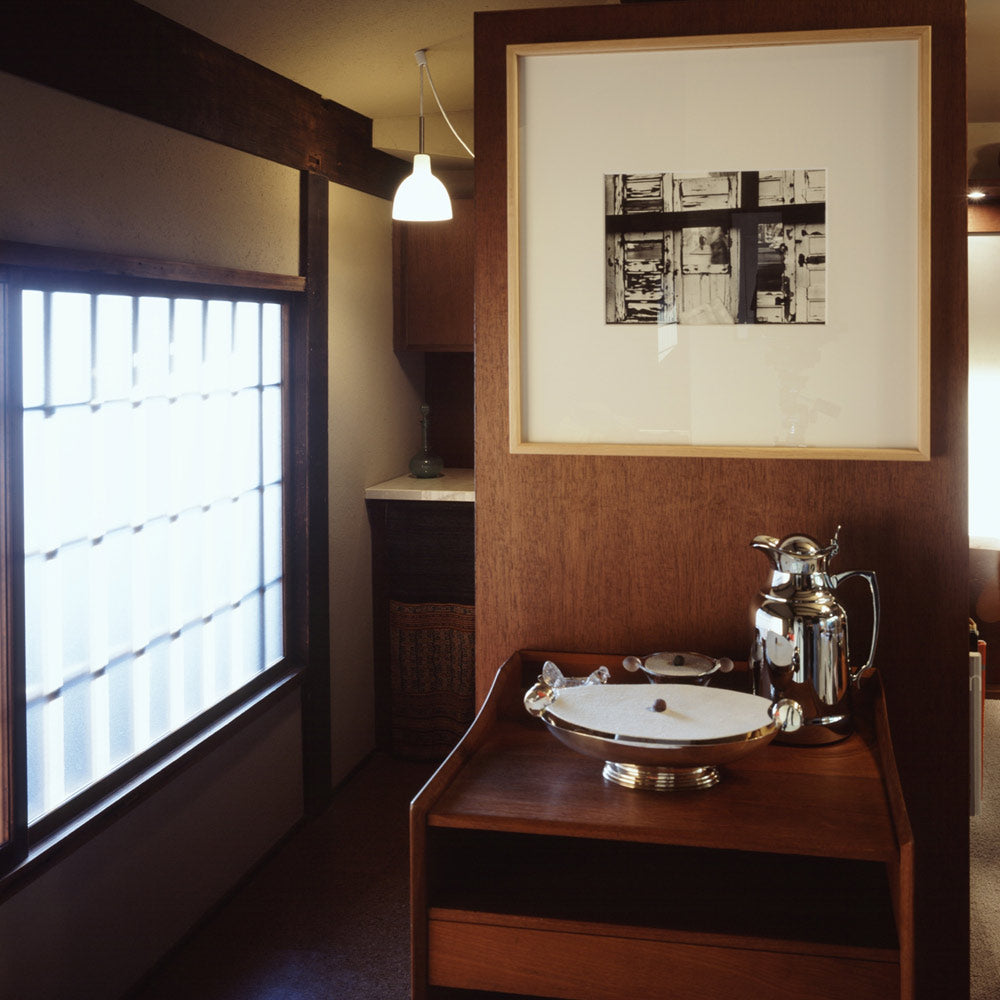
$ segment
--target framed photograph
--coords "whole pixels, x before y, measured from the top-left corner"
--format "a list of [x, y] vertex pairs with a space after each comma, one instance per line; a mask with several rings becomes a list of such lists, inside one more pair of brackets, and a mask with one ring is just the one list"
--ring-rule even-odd
[[929, 459], [929, 183], [930, 27], [514, 45], [507, 49], [510, 446], [512, 452], [902, 460]]

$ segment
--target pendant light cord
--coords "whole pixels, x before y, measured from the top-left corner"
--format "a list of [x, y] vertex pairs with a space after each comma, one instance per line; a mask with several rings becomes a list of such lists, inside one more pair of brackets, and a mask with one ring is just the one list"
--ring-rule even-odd
[[423, 100], [423, 91], [424, 73], [427, 65], [419, 65], [418, 71], [420, 76], [419, 83], [419, 122], [418, 153], [424, 154], [425, 130], [425, 122]]
[[423, 73], [425, 72], [436, 102], [444, 120], [455, 137], [471, 158], [475, 158], [473, 152], [461, 137], [452, 124], [441, 102], [435, 87], [427, 61], [425, 49], [420, 49], [415, 52], [416, 60], [421, 69], [421, 118], [422, 116], [422, 91]]

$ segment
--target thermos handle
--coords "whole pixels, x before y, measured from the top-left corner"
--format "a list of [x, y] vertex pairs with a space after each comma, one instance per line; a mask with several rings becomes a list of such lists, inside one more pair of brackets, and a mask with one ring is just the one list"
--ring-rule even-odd
[[879, 594], [876, 577], [874, 571], [849, 571], [830, 577], [834, 588], [838, 588], [842, 582], [852, 577], [861, 577], [868, 583], [871, 593], [873, 613], [871, 642], [866, 662], [854, 672], [848, 664], [852, 683], [858, 683], [874, 669], [873, 663], [879, 628], [880, 610]]

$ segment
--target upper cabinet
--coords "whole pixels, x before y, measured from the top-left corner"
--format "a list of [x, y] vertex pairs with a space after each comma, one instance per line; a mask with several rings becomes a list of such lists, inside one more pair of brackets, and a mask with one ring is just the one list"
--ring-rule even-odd
[[474, 236], [473, 199], [453, 199], [453, 220], [446, 222], [393, 224], [394, 264], [394, 346], [396, 350], [447, 351], [472, 351], [474, 347], [474, 313], [473, 270]]

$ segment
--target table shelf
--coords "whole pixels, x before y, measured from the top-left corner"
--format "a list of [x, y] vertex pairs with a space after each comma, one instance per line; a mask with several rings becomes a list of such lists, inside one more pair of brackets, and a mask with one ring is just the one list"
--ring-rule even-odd
[[[471, 730], [413, 803], [411, 814], [414, 997], [474, 997], [479, 989], [503, 994], [593, 1000], [745, 997], [747, 982], [734, 986], [741, 975], [768, 981], [771, 996], [859, 999], [910, 996], [912, 953], [912, 846], [880, 703], [872, 705], [872, 725], [832, 748], [769, 746], [729, 766], [715, 788], [666, 793], [622, 788], [601, 778], [601, 764], [559, 744], [519, 703], [546, 655], [570, 673], [585, 673], [604, 658], [522, 652], [506, 663]], [[633, 960], [660, 972], [639, 989], [629, 968]], [[586, 976], [578, 975], [598, 954], [603, 957]], [[612, 670], [614, 682], [631, 679]]]

